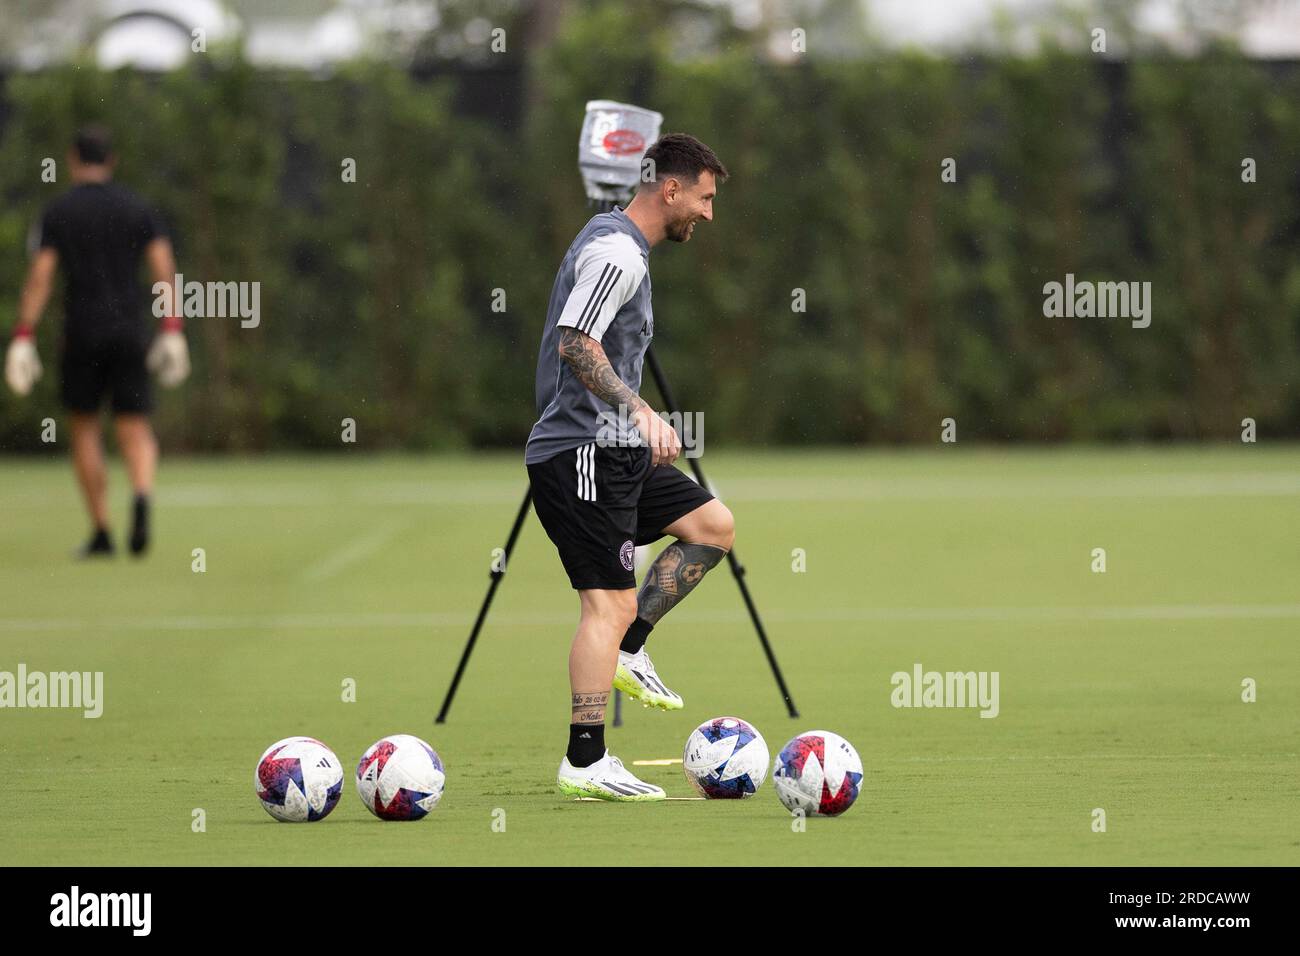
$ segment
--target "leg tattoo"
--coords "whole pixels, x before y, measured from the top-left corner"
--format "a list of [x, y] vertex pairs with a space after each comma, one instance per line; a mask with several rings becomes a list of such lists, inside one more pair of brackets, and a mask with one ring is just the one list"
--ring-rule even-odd
[[706, 572], [718, 564], [727, 552], [721, 547], [677, 541], [665, 548], [652, 564], [638, 596], [637, 617], [652, 627], [695, 588]]
[[606, 751], [604, 718], [609, 692], [604, 692], [572, 695], [572, 715], [569, 730], [569, 743], [565, 758], [575, 767], [587, 767], [600, 760]]
[[609, 691], [597, 693], [572, 695], [572, 709], [571, 724], [580, 725], [604, 724]]

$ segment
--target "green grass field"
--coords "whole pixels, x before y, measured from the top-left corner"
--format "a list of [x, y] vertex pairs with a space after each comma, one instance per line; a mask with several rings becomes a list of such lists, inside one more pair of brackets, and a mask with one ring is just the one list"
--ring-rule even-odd
[[[787, 718], [730, 574], [721, 567], [655, 631], [654, 660], [688, 706], [676, 715], [630, 709], [610, 748], [626, 760], [680, 757], [687, 733], [706, 717], [736, 713], [757, 725], [774, 753], [794, 732], [821, 727], [847, 736], [865, 760], [864, 793], [850, 813], [794, 831], [769, 782], [749, 801], [614, 805], [565, 801], [553, 789], [569, 716], [566, 657], [577, 605], [545, 533], [531, 517], [447, 725], [432, 724], [525, 482], [518, 456], [163, 460], [155, 551], [143, 562], [76, 563], [67, 556], [86, 528], [65, 460], [6, 459], [0, 489], [0, 669], [104, 671], [106, 706], [97, 721], [68, 710], [0, 710], [0, 861], [11, 864], [781, 864], [1300, 864], [1300, 818], [1300, 449], [1245, 445], [1193, 450], [732, 453], [709, 456], [706, 470], [738, 518], [737, 547], [802, 716]], [[251, 788], [255, 759], [273, 740], [301, 733], [324, 739], [349, 768], [375, 738], [402, 731], [425, 737], [448, 766], [448, 787], [437, 811], [419, 824], [382, 824], [361, 807], [349, 774], [339, 808], [316, 826], [278, 825], [260, 807]], [[889, 676], [919, 661], [926, 669], [1000, 672], [1000, 716], [982, 720], [974, 709], [894, 709]], [[680, 796], [690, 793], [679, 767], [645, 767], [642, 775]], [[120, 470], [112, 478], [120, 539], [127, 495]], [[1107, 549], [1107, 573], [1089, 570], [1094, 547]], [[1258, 702], [1241, 701], [1243, 678], [1258, 681]], [[206, 549], [206, 573], [191, 572], [192, 548]], [[1092, 832], [1092, 809], [1106, 810], [1107, 833]], [[344, 678], [356, 680], [357, 702], [341, 701]], [[806, 573], [792, 572], [793, 549], [806, 550]], [[207, 832], [191, 832], [193, 809], [204, 809]], [[495, 809], [505, 810], [506, 832], [492, 831]]]

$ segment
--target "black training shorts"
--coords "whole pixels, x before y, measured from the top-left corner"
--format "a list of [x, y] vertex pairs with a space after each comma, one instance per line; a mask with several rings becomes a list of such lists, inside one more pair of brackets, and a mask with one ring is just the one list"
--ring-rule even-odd
[[88, 341], [69, 341], [65, 343], [61, 364], [61, 390], [64, 407], [73, 412], [94, 413], [100, 409], [106, 394], [111, 394], [111, 409], [118, 414], [149, 413], [153, 407], [152, 385], [146, 363], [147, 344], [141, 335], [126, 333]]
[[667, 526], [714, 498], [711, 494], [672, 465], [651, 467], [652, 455], [648, 446], [603, 446], [594, 442], [527, 466], [535, 509], [550, 539], [555, 545], [574, 589], [627, 589], [635, 587], [634, 548], [661, 538]]

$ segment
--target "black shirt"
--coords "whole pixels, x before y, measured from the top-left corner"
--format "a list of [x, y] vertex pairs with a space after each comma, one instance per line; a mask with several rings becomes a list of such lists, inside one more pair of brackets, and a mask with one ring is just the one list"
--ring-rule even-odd
[[145, 302], [139, 276], [140, 261], [149, 242], [167, 232], [148, 205], [129, 189], [111, 182], [80, 184], [48, 205], [42, 219], [40, 246], [56, 249], [65, 277], [65, 336], [69, 342], [95, 340], [146, 331]]

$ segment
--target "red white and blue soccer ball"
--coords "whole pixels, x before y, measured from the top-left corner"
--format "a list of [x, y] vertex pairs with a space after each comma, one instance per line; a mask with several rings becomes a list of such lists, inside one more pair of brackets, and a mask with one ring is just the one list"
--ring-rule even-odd
[[435, 808], [442, 795], [445, 783], [445, 772], [440, 758], [428, 743], [412, 735], [399, 734], [383, 738], [371, 746], [362, 757], [357, 769], [356, 783], [359, 798], [373, 814], [383, 820], [416, 820], [422, 818]]
[[323, 743], [313, 738], [298, 736], [278, 741], [264, 752], [257, 764], [254, 782], [256, 793], [262, 805], [271, 816], [283, 822], [314, 822], [322, 819], [334, 809], [341, 795], [343, 776], [342, 766], [336, 755]]
[[717, 717], [703, 723], [688, 737], [683, 756], [683, 768], [688, 782], [704, 797], [714, 799], [733, 799], [749, 797], [755, 793], [766, 777], [770, 757], [768, 748], [761, 734], [744, 720], [734, 717]]
[[779, 800], [792, 812], [800, 811], [807, 815], [837, 816], [850, 808], [857, 798], [863, 775], [862, 763], [855, 749], [844, 738], [829, 732], [814, 730], [799, 735], [788, 742], [774, 761], [773, 780]]

